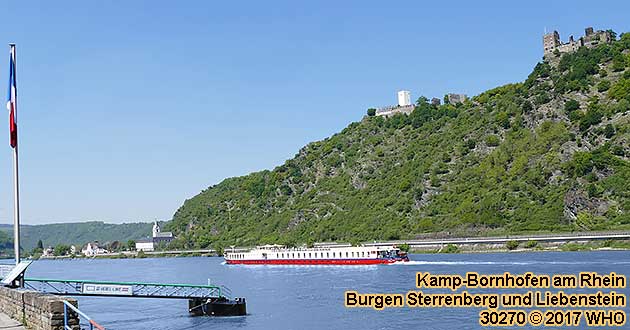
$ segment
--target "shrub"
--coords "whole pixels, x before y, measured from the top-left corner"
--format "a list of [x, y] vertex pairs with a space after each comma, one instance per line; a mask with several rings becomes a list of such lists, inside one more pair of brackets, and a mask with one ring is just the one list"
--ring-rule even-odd
[[612, 98], [618, 100], [626, 99], [630, 99], [630, 79], [621, 79], [608, 90], [608, 95]]
[[370, 116], [375, 116], [376, 112], [376, 109], [374, 108], [371, 108], [367, 109], [367, 115]]
[[580, 121], [579, 127], [582, 132], [586, 131], [589, 128], [593, 125], [599, 124], [600, 123], [602, 118], [602, 114], [596, 109], [589, 109]]
[[518, 241], [510, 240], [511, 241], [507, 241], [505, 245], [508, 250], [514, 250], [519, 247], [519, 243]]
[[498, 136], [494, 135], [488, 135], [485, 140], [487, 146], [491, 147], [495, 147], [499, 145], [500, 144], [500, 140]]
[[580, 108], [580, 104], [578, 101], [571, 99], [572, 100], [568, 100], [565, 104], [565, 112], [569, 113], [579, 109]]
[[525, 245], [526, 248], [534, 248], [538, 246], [538, 242], [535, 240], [530, 240], [526, 242]]
[[618, 145], [613, 145], [611, 149], [611, 153], [614, 155], [623, 157], [625, 153], [623, 147], [622, 147]]
[[598, 91], [601, 92], [607, 91], [610, 87], [611, 85], [609, 80], [603, 80], [598, 83], [597, 88]]
[[446, 253], [457, 253], [460, 251], [458, 246], [453, 244], [449, 244], [439, 252]]

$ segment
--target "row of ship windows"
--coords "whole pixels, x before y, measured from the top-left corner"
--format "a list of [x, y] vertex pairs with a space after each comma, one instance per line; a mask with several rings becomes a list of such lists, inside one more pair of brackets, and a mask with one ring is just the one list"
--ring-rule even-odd
[[[298, 258], [331, 258], [331, 252], [325, 252], [327, 253], [322, 252], [318, 254], [317, 252], [313, 253], [306, 253], [302, 254], [298, 252], [299, 253], [276, 253], [274, 257], [282, 259], [287, 258], [296, 258], [296, 254]], [[351, 258], [358, 257], [366, 257], [365, 251], [360, 252], [362, 253], [356, 252], [356, 257], [354, 252], [345, 252], [345, 258], [353, 257]], [[233, 257], [235, 259], [245, 259], [245, 254], [234, 254]], [[343, 253], [339, 251], [338, 256], [339, 258], [343, 258]], [[337, 258], [336, 252], [332, 252], [332, 258]]]

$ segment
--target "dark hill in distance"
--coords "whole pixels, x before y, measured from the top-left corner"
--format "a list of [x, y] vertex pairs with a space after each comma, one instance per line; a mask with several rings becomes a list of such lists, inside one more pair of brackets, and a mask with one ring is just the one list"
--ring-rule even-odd
[[620, 40], [552, 58], [537, 65], [526, 81], [489, 90], [461, 104], [434, 106], [422, 97], [410, 115], [399, 114], [389, 118], [367, 116], [327, 139], [308, 144], [292, 159], [273, 169], [227, 179], [184, 202], [168, 226], [179, 235], [176, 245], [190, 247], [245, 245], [261, 243], [292, 243], [312, 241], [345, 241], [403, 239], [427, 235], [494, 235], [540, 231], [630, 229], [630, 34], [623, 34]]
[[[36, 247], [37, 241], [41, 239], [45, 246], [55, 246], [59, 244], [75, 245], [80, 246], [91, 241], [98, 241], [103, 243], [116, 241], [125, 242], [131, 239], [140, 239], [151, 235], [152, 229], [152, 223], [134, 223], [112, 224], [97, 221], [72, 223], [62, 223], [35, 225], [21, 225], [21, 245], [24, 250], [29, 251]], [[13, 225], [0, 224], [0, 231], [7, 232], [12, 241]], [[11, 242], [10, 249], [13, 247]]]

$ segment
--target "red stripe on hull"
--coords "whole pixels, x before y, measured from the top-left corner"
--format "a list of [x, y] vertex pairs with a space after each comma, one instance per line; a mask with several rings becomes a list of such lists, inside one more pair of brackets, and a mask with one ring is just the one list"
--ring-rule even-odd
[[226, 264], [239, 264], [254, 265], [259, 264], [282, 265], [364, 265], [387, 264], [406, 261], [405, 260], [383, 259], [297, 259], [293, 260], [287, 259], [279, 259], [277, 260], [226, 260]]

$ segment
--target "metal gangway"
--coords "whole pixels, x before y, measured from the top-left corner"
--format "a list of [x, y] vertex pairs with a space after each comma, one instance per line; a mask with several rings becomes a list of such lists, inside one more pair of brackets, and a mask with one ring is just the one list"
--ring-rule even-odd
[[24, 278], [24, 287], [36, 291], [56, 295], [79, 296], [101, 296], [118, 297], [155, 298], [194, 299], [231, 298], [229, 289], [223, 286], [209, 285], [175, 284], [168, 284], [133, 282], [95, 281], [77, 280], [69, 280], [34, 278]]

